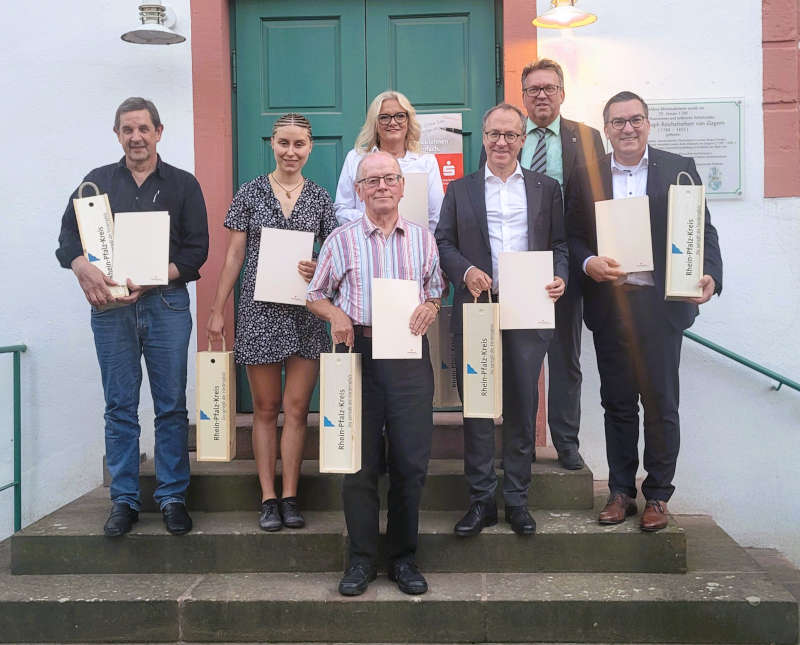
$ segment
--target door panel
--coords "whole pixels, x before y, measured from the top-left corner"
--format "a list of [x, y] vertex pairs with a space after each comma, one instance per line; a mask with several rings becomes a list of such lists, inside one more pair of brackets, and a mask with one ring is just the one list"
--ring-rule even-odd
[[405, 93], [419, 113], [461, 112], [464, 132], [464, 166], [470, 172], [479, 160], [481, 120], [484, 111], [495, 104], [495, 8], [492, 0], [440, 0], [433, 2], [422, 0], [366, 2], [367, 94], [369, 98], [389, 88]]
[[240, 0], [236, 7], [238, 181], [239, 185], [274, 168], [274, 159], [269, 142], [273, 121], [286, 112], [300, 112], [311, 120], [314, 137], [314, 149], [303, 173], [334, 194], [340, 168], [365, 115], [365, 37], [364, 30], [365, 10], [363, 2], [324, 0], [307, 3], [258, 0]]

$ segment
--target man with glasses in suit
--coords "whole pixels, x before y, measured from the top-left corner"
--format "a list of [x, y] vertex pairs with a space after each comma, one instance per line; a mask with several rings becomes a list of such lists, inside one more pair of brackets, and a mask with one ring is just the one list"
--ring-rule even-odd
[[[524, 133], [527, 135], [519, 157], [522, 168], [542, 173], [558, 181], [565, 196], [576, 178], [579, 169], [604, 156], [605, 152], [600, 134], [597, 130], [582, 123], [564, 118], [561, 114], [561, 106], [565, 98], [564, 74], [560, 64], [550, 59], [543, 58], [526, 65], [521, 74], [523, 103], [527, 116]], [[556, 330], [547, 353], [549, 373], [548, 402], [548, 422], [553, 443], [557, 451], [559, 464], [568, 470], [580, 470], [584, 464], [579, 452], [580, 401], [582, 377], [580, 363], [582, 321], [581, 268], [570, 261], [570, 277], [565, 294], [556, 303]], [[565, 211], [565, 222], [571, 214]], [[480, 163], [486, 161], [484, 151]]]

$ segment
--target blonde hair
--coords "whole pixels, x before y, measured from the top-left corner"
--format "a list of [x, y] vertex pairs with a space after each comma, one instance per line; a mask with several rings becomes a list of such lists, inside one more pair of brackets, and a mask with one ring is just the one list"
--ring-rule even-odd
[[379, 147], [378, 124], [378, 117], [383, 101], [395, 99], [408, 114], [408, 122], [405, 144], [405, 150], [413, 152], [420, 152], [420, 144], [421, 128], [416, 118], [416, 111], [407, 97], [402, 93], [392, 90], [387, 90], [376, 96], [371, 103], [368, 109], [365, 121], [354, 145], [355, 150], [362, 153], [371, 151], [373, 147]]
[[278, 128], [286, 126], [295, 126], [307, 129], [310, 141], [312, 138], [312, 129], [310, 121], [303, 115], [296, 113], [287, 113], [280, 117], [273, 123], [272, 136], [275, 136]]

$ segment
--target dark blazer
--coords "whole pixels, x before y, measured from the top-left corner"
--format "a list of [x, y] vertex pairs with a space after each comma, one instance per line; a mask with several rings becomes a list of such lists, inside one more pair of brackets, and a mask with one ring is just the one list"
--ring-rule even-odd
[[[462, 333], [462, 304], [473, 300], [462, 279], [468, 267], [474, 265], [492, 277], [492, 265], [485, 199], [485, 174], [484, 167], [475, 172], [449, 184], [441, 207], [439, 223], [435, 235], [439, 250], [441, 267], [455, 285], [452, 325], [453, 333]], [[528, 215], [528, 249], [532, 251], [553, 250], [554, 274], [568, 282], [568, 249], [564, 224], [562, 195], [558, 182], [544, 175], [523, 169]]]
[[[664, 300], [665, 283], [668, 187], [675, 183], [679, 171], [687, 171], [698, 185], [701, 181], [693, 159], [650, 147], [646, 193], [649, 197], [655, 285], [663, 310], [662, 315], [678, 330], [686, 329], [692, 324], [699, 311], [696, 304], [685, 302]], [[577, 172], [578, 179], [566, 197], [569, 216], [568, 227], [570, 255], [574, 263], [581, 267], [586, 258], [597, 253], [597, 247], [594, 202], [614, 198], [609, 153], [597, 163]], [[583, 277], [584, 319], [588, 328], [594, 331], [602, 326], [615, 293], [613, 285], [608, 282], [598, 283], [581, 273]], [[704, 274], [710, 275], [715, 280], [715, 291], [718, 295], [722, 289], [722, 263], [717, 232], [711, 221], [710, 214], [706, 205], [704, 235]]]

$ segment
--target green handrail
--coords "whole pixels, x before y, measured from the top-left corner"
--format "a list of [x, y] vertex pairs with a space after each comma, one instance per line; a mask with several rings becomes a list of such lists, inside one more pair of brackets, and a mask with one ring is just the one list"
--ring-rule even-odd
[[21, 502], [21, 384], [20, 354], [28, 349], [26, 345], [13, 345], [11, 346], [0, 347], [0, 354], [13, 353], [14, 432], [13, 436], [14, 454], [14, 480], [0, 487], [0, 492], [14, 486], [14, 532], [21, 530], [22, 507]]
[[792, 380], [780, 374], [742, 356], [705, 338], [687, 330], [683, 332], [684, 336], [731, 359], [778, 382], [778, 386], [774, 389], [779, 391], [784, 384], [795, 390], [800, 391], [800, 383]]

